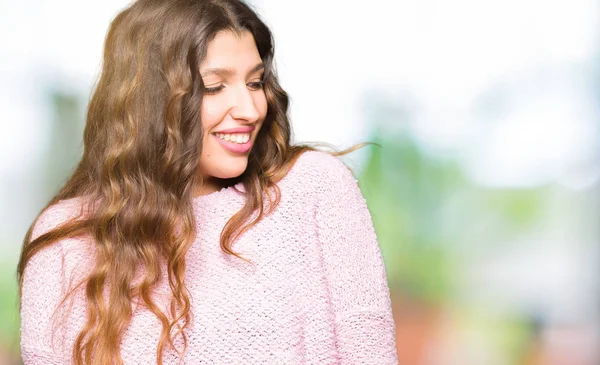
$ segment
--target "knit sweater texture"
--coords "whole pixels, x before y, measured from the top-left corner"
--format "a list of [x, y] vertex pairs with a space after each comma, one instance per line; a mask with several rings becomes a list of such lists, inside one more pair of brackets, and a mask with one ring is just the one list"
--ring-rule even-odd
[[[188, 346], [183, 358], [168, 346], [162, 359], [164, 365], [187, 364], [272, 364], [276, 365], [307, 364], [354, 364], [397, 365], [395, 330], [385, 268], [366, 202], [351, 171], [337, 158], [322, 152], [309, 151], [302, 154], [288, 173], [279, 183], [281, 201], [275, 210], [233, 242], [232, 250], [253, 261], [253, 265], [223, 252], [219, 244], [219, 236], [225, 224], [245, 203], [242, 183], [193, 199], [193, 206], [197, 223], [197, 237], [186, 256], [185, 282], [191, 296], [192, 321], [186, 331]], [[84, 237], [61, 240], [37, 253], [28, 263], [23, 276], [21, 315], [21, 353], [25, 365], [70, 364], [74, 340], [84, 326], [86, 315], [84, 287], [77, 288], [70, 300], [59, 306], [60, 302], [73, 284], [90, 272], [93, 265], [93, 243]], [[162, 327], [159, 321], [148, 309], [134, 300], [132, 318], [122, 338], [120, 350], [125, 364], [156, 364], [156, 350]], [[50, 207], [40, 216], [33, 230], [33, 239], [77, 215], [83, 207], [79, 198], [62, 201]], [[171, 294], [165, 272], [152, 298], [166, 311]]]

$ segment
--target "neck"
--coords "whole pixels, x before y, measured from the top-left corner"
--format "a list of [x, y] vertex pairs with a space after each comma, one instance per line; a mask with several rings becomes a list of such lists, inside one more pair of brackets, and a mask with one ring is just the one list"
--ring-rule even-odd
[[215, 192], [220, 190], [223, 186], [223, 184], [218, 181], [219, 180], [212, 178], [208, 178], [210, 179], [204, 179], [201, 184], [197, 186], [194, 192], [194, 196], [196, 196], [207, 195]]

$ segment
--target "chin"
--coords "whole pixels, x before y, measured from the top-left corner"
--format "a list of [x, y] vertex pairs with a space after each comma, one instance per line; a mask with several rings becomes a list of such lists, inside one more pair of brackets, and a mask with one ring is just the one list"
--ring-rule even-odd
[[231, 165], [224, 169], [220, 169], [217, 173], [217, 171], [211, 176], [221, 179], [230, 179], [237, 178], [245, 172], [247, 168], [247, 160], [243, 162], [231, 162]]

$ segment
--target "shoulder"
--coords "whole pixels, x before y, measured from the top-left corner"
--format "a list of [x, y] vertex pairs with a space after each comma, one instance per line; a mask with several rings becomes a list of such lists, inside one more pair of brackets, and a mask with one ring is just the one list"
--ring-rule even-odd
[[[56, 275], [66, 269], [72, 269], [82, 263], [87, 258], [91, 258], [89, 240], [82, 237], [77, 238], [62, 238], [46, 246], [33, 255], [27, 264], [24, 274], [24, 279], [33, 277], [37, 277], [43, 280], [47, 279], [47, 275]], [[30, 239], [30, 242], [44, 234], [51, 231], [65, 223], [83, 216], [84, 210], [83, 199], [79, 198], [72, 198], [74, 199], [63, 200], [51, 205], [44, 210], [35, 221]]]
[[49, 206], [43, 210], [34, 223], [31, 238], [33, 240], [67, 222], [82, 216], [84, 207], [82, 198], [71, 198], [73, 199], [63, 200]]
[[319, 151], [306, 151], [298, 159], [290, 172], [294, 177], [298, 178], [305, 184], [316, 184], [319, 186], [336, 185], [337, 183], [348, 182], [355, 183], [356, 180], [352, 172], [344, 163], [340, 158], [325, 152]]

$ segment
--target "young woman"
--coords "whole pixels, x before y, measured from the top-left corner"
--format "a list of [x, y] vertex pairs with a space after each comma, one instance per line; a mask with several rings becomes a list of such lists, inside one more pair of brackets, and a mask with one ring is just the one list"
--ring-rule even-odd
[[72, 176], [38, 217], [27, 234], [18, 268], [21, 291], [21, 349], [25, 365], [36, 364], [396, 364], [395, 331], [385, 271], [369, 212], [352, 173], [334, 156], [305, 146], [291, 146], [287, 96], [278, 83], [273, 67], [273, 47], [270, 31], [249, 7], [238, 0], [138, 0], [116, 17], [107, 34], [102, 74], [89, 106], [84, 137], [84, 155]]

